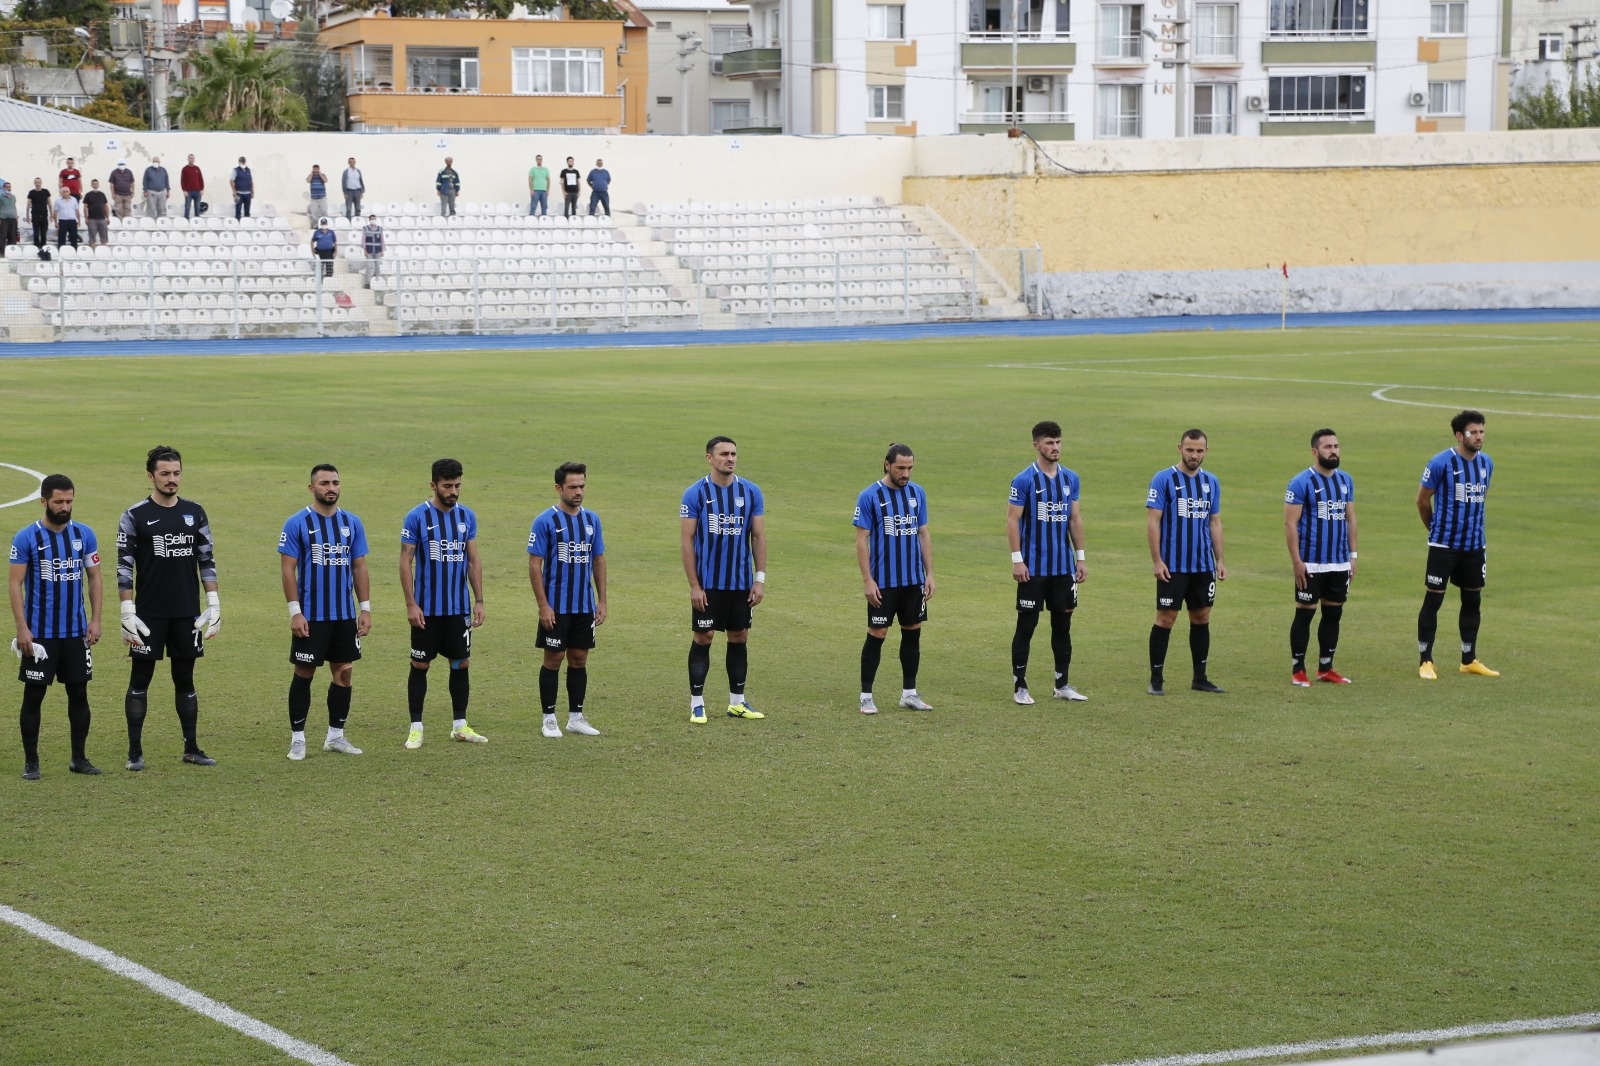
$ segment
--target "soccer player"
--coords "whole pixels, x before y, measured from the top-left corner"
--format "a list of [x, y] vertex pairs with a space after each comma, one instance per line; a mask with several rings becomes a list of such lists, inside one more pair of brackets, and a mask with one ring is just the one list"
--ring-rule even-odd
[[907, 444], [891, 443], [884, 460], [884, 476], [859, 493], [853, 520], [856, 531], [856, 549], [867, 605], [867, 637], [861, 653], [861, 689], [859, 709], [862, 714], [877, 714], [872, 688], [890, 623], [898, 620], [901, 630], [900, 658], [903, 682], [899, 706], [918, 711], [934, 709], [918, 693], [916, 681], [920, 663], [920, 630], [927, 617], [927, 603], [935, 592], [926, 496], [921, 486], [911, 481], [915, 455]]
[[[131, 675], [124, 703], [129, 735], [128, 771], [143, 770], [142, 730], [147, 710], [147, 698], [158, 660], [168, 657], [177, 713], [184, 737], [183, 762], [208, 767], [216, 764], [197, 744], [198, 701], [194, 683], [195, 660], [204, 655], [204, 643], [219, 633], [221, 617], [213, 539], [205, 510], [198, 503], [178, 497], [183, 471], [180, 452], [160, 444], [148, 452], [146, 467], [152, 493], [123, 512], [117, 533], [118, 571], [122, 637], [130, 645]], [[203, 587], [208, 605], [195, 614]]]
[[[10, 548], [9, 595], [17, 634], [11, 646], [21, 660], [19, 679], [25, 687], [19, 720], [24, 752], [24, 780], [40, 780], [38, 748], [42, 704], [49, 686], [59, 677], [66, 689], [71, 737], [70, 772], [91, 775], [101, 774], [86, 756], [85, 747], [91, 719], [86, 687], [92, 676], [92, 646], [100, 640], [102, 623], [102, 580], [96, 535], [89, 527], [71, 519], [76, 489], [66, 475], [54, 474], [42, 479], [40, 490], [44, 517], [16, 533]], [[85, 584], [90, 613], [85, 612]]]
[[1418, 512], [1429, 533], [1425, 596], [1418, 618], [1419, 676], [1427, 681], [1438, 679], [1432, 656], [1438, 616], [1448, 584], [1456, 584], [1460, 594], [1459, 631], [1461, 640], [1460, 673], [1491, 677], [1500, 675], [1476, 658], [1476, 646], [1481, 617], [1481, 594], [1486, 582], [1485, 508], [1494, 463], [1482, 450], [1486, 416], [1476, 410], [1463, 410], [1450, 421], [1457, 445], [1434, 456], [1423, 472], [1417, 499]]
[[427, 689], [427, 672], [433, 659], [442, 654], [449, 662], [449, 690], [453, 709], [452, 740], [481, 744], [489, 741], [467, 724], [471, 631], [485, 622], [481, 563], [476, 543], [477, 521], [473, 511], [458, 503], [463, 475], [462, 463], [446, 457], [433, 463], [431, 473], [432, 497], [409, 511], [403, 524], [399, 562], [400, 584], [411, 629], [411, 668], [408, 686], [410, 726], [405, 748], [419, 749], [423, 740], [423, 712]]
[[764, 599], [767, 544], [764, 529], [764, 498], [758, 486], [735, 475], [738, 447], [730, 437], [716, 435], [707, 442], [706, 457], [711, 473], [688, 487], [680, 504], [680, 547], [683, 566], [689, 582], [692, 613], [692, 639], [688, 663], [691, 698], [691, 724], [706, 724], [703, 691], [710, 666], [710, 648], [715, 630], [726, 632], [726, 666], [730, 691], [727, 715], [735, 718], [760, 719], [765, 716], [747, 703], [744, 693], [748, 667], [747, 644], [754, 608]]
[[335, 465], [323, 463], [312, 468], [308, 487], [313, 503], [286, 519], [279, 541], [282, 584], [288, 608], [292, 638], [290, 656], [293, 672], [288, 699], [291, 739], [288, 758], [297, 762], [305, 759], [305, 728], [310, 709], [312, 680], [317, 667], [328, 661], [331, 675], [326, 697], [329, 726], [323, 750], [353, 755], [363, 754], [345, 737], [344, 728], [351, 708], [352, 663], [361, 658], [360, 639], [371, 631], [370, 582], [367, 566], [368, 542], [361, 519], [338, 506], [342, 483]]
[[1191, 689], [1212, 694], [1226, 691], [1209, 681], [1206, 670], [1210, 643], [1209, 620], [1217, 582], [1225, 579], [1219, 480], [1201, 467], [1208, 450], [1207, 435], [1197, 427], [1184, 432], [1178, 447], [1180, 462], [1154, 475], [1147, 496], [1147, 536], [1157, 587], [1156, 618], [1149, 637], [1150, 676], [1149, 695], [1164, 696], [1164, 665], [1172, 630], [1181, 604], [1187, 606], [1190, 623], [1189, 640], [1193, 669]]
[[1080, 480], [1074, 471], [1060, 466], [1062, 429], [1055, 421], [1040, 421], [1031, 430], [1037, 459], [1012, 480], [1007, 513], [1007, 530], [1016, 594], [1017, 622], [1012, 643], [1014, 702], [1024, 706], [1033, 704], [1026, 677], [1031, 641], [1042, 608], [1049, 610], [1051, 619], [1051, 647], [1054, 663], [1053, 698], [1082, 702], [1088, 698], [1068, 682], [1072, 656], [1071, 621], [1078, 601], [1077, 584], [1087, 579], [1080, 503]]
[[1350, 682], [1333, 669], [1343, 607], [1356, 571], [1357, 522], [1352, 478], [1340, 469], [1340, 446], [1334, 430], [1325, 427], [1314, 432], [1309, 440], [1314, 464], [1290, 480], [1285, 495], [1285, 534], [1295, 582], [1295, 613], [1290, 632], [1293, 685], [1310, 687], [1305, 661], [1312, 622], [1320, 601], [1322, 615], [1318, 630], [1318, 681], [1342, 684]]
[[558, 502], [533, 520], [528, 545], [528, 574], [540, 610], [537, 645], [544, 649], [539, 685], [544, 737], [562, 737], [556, 714], [560, 669], [564, 658], [567, 662], [568, 732], [597, 737], [600, 732], [585, 719], [584, 704], [587, 687], [587, 657], [595, 645], [596, 628], [606, 620], [606, 570], [604, 541], [599, 516], [582, 506], [586, 488], [586, 464], [567, 462], [555, 468], [554, 479]]

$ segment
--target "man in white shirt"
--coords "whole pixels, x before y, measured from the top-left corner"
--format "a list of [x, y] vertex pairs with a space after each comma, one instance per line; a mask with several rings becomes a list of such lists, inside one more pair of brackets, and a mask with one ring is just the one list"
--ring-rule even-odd
[[345, 199], [345, 217], [359, 219], [361, 212], [361, 202], [365, 189], [362, 172], [357, 168], [355, 157], [350, 157], [347, 162], [347, 167], [342, 173], [340, 185]]

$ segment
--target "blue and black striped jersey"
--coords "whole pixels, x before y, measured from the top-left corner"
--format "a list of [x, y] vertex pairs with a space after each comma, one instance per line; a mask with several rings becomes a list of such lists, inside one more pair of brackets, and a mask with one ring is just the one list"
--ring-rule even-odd
[[926, 579], [918, 532], [929, 523], [925, 492], [916, 482], [909, 482], [902, 488], [894, 488], [878, 479], [859, 494], [852, 525], [868, 531], [869, 567], [874, 582], [882, 589], [923, 585]]
[[406, 516], [401, 535], [401, 545], [413, 545], [417, 548], [413, 566], [414, 598], [426, 617], [465, 616], [471, 612], [472, 602], [468, 578], [468, 544], [476, 539], [477, 523], [474, 513], [463, 504], [442, 511], [429, 499], [414, 507]]
[[1421, 478], [1421, 487], [1434, 489], [1433, 516], [1429, 532], [1429, 545], [1475, 552], [1486, 547], [1485, 530], [1486, 499], [1493, 468], [1492, 459], [1485, 453], [1479, 452], [1471, 458], [1464, 458], [1452, 447], [1435, 456], [1426, 467]]
[[359, 517], [339, 508], [332, 516], [323, 515], [309, 506], [289, 517], [280, 534], [278, 553], [297, 559], [297, 593], [304, 617], [312, 622], [354, 620], [357, 616], [352, 568], [355, 560], [368, 555], [368, 541]]
[[1009, 503], [1022, 509], [1019, 519], [1020, 546], [1024, 563], [1033, 578], [1075, 574], [1076, 567], [1073, 544], [1070, 536], [1069, 523], [1080, 494], [1080, 483], [1075, 471], [1059, 466], [1054, 476], [1045, 475], [1035, 462], [1019, 473], [1011, 482]]
[[1341, 469], [1325, 475], [1314, 468], [1307, 468], [1290, 481], [1285, 494], [1285, 504], [1300, 504], [1302, 508], [1297, 527], [1300, 556], [1309, 573], [1349, 569], [1350, 555], [1349, 534], [1346, 513], [1347, 507], [1354, 502], [1353, 480]]
[[1191, 476], [1175, 465], [1154, 475], [1147, 496], [1147, 509], [1160, 510], [1159, 550], [1162, 561], [1169, 571], [1177, 573], [1204, 573], [1215, 569], [1210, 523], [1211, 516], [1220, 512], [1220, 484], [1217, 478], [1202, 469]]
[[87, 636], [87, 569], [100, 566], [97, 539], [91, 528], [72, 520], [59, 532], [50, 529], [40, 520], [18, 531], [11, 544], [10, 563], [28, 567], [23, 577], [24, 619], [35, 638], [43, 640]]
[[703, 590], [748, 590], [752, 585], [753, 571], [749, 529], [752, 520], [765, 514], [762, 492], [755, 484], [736, 476], [728, 486], [719, 486], [709, 475], [690, 485], [683, 495], [680, 507], [680, 517], [694, 519], [697, 524], [693, 540], [697, 577]]
[[556, 614], [577, 614], [594, 613], [596, 605], [593, 583], [594, 559], [605, 554], [600, 518], [592, 511], [582, 508], [576, 516], [571, 514], [553, 505], [532, 522], [527, 552], [543, 559], [542, 578], [547, 601]]

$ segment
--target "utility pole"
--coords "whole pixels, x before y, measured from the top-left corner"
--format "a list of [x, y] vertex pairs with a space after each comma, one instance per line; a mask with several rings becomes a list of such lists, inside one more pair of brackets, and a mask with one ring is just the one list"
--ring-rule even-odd
[[1013, 116], [1011, 126], [1012, 131], [1019, 130], [1022, 113], [1018, 66], [1019, 52], [1019, 0], [1012, 0], [1011, 15], [1012, 38], [1011, 45], [1011, 100]]
[[697, 34], [688, 31], [676, 34], [681, 46], [677, 52], [679, 59], [677, 70], [680, 75], [679, 109], [680, 117], [680, 135], [688, 135], [690, 131], [690, 92], [689, 73], [695, 68], [690, 58], [701, 49], [703, 41]]

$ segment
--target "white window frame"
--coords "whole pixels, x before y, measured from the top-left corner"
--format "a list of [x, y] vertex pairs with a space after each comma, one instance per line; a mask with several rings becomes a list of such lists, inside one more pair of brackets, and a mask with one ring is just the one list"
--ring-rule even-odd
[[[603, 49], [565, 48], [512, 48], [512, 94], [518, 95], [600, 96], [605, 94], [605, 53]], [[576, 89], [572, 87], [574, 72], [583, 85]]]
[[1434, 0], [1430, 4], [1430, 37], [1455, 36], [1466, 36], [1467, 0]]
[[714, 25], [710, 27], [709, 53], [715, 56], [750, 47], [750, 38], [744, 26], [732, 26]]
[[1097, 86], [1096, 105], [1096, 139], [1129, 139], [1141, 137], [1142, 128], [1142, 99], [1144, 85], [1137, 84], [1104, 84]]
[[1465, 115], [1465, 80], [1443, 80], [1428, 82], [1428, 101], [1426, 113], [1430, 116], [1448, 117]]
[[1143, 4], [1102, 4], [1099, 11], [1100, 25], [1097, 44], [1097, 58], [1107, 61], [1141, 61], [1144, 57], [1143, 37], [1141, 33], [1144, 23]]
[[1234, 3], [1204, 3], [1196, 5], [1194, 21], [1194, 42], [1193, 59], [1226, 59], [1233, 60], [1238, 58], [1238, 5]]
[[867, 20], [867, 40], [892, 40], [897, 41], [905, 39], [905, 7], [901, 4], [867, 4], [866, 8]]
[[[1237, 134], [1237, 117], [1238, 85], [1233, 82], [1202, 82], [1193, 86], [1192, 123], [1192, 135], [1197, 136], [1224, 136]], [[1202, 97], [1209, 97], [1210, 107], [1203, 112], [1201, 108]]]
[[868, 121], [895, 122], [905, 122], [904, 85], [868, 85]]
[[[1370, 114], [1367, 98], [1369, 71], [1341, 73], [1308, 73], [1273, 75], [1268, 77], [1268, 114], [1273, 118], [1347, 120], [1368, 118]], [[1305, 94], [1304, 106], [1272, 107], [1273, 85], [1279, 82], [1293, 82], [1293, 103], [1299, 105], [1302, 89]], [[1338, 107], [1339, 81], [1348, 79], [1350, 83], [1349, 97], [1361, 96], [1362, 104], [1359, 108], [1352, 106]], [[1326, 106], [1331, 91], [1336, 106]], [[1323, 106], [1313, 106], [1313, 101], [1320, 101]], [[1359, 92], [1356, 87], [1358, 80], [1360, 84]]]
[[1558, 33], [1539, 33], [1538, 38], [1538, 59], [1545, 61], [1565, 61], [1566, 38], [1564, 34]]
[[1374, 19], [1371, 9], [1374, 0], [1269, 0], [1268, 37], [1315, 39], [1340, 38], [1370, 38]]
[[[730, 99], [722, 100], [714, 99], [710, 101], [711, 107], [711, 133], [716, 134], [731, 126], [742, 129], [747, 126], [752, 116], [752, 101], [747, 99]], [[719, 108], [724, 113], [719, 121]]]

